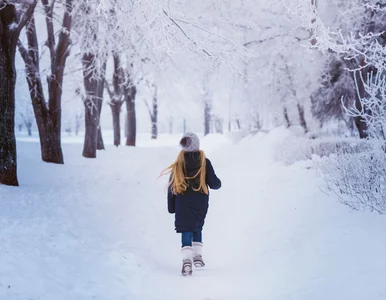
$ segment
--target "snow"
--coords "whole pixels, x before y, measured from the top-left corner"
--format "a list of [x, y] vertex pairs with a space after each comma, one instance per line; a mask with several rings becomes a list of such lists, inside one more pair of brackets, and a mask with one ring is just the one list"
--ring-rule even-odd
[[324, 300], [328, 299], [375, 300], [386, 298], [384, 283], [386, 264], [384, 257], [386, 251], [385, 218], [376, 214], [351, 211], [321, 191], [324, 182], [318, 177], [311, 161], [301, 161], [289, 166], [275, 160], [277, 148], [291, 133], [280, 127], [268, 134], [259, 133], [245, 138], [237, 144], [222, 136], [203, 137], [202, 144], [224, 184], [222, 190], [211, 192], [210, 209], [204, 231], [204, 254], [207, 266], [202, 270], [194, 270], [193, 277], [185, 278], [180, 275], [180, 236], [174, 233], [173, 216], [167, 213], [165, 191], [167, 178], [158, 178], [160, 171], [174, 160], [178, 150], [176, 146], [179, 136], [163, 136], [156, 142], [141, 137], [137, 148], [107, 146], [107, 150], [99, 152], [96, 161], [81, 158], [82, 144], [74, 142], [64, 143], [65, 166], [46, 164], [40, 161], [39, 145], [32, 140], [18, 139], [20, 188], [0, 186], [0, 300], [86, 300], [90, 299], [111, 300], [181, 300], [245, 300], [254, 299], [277, 300]]

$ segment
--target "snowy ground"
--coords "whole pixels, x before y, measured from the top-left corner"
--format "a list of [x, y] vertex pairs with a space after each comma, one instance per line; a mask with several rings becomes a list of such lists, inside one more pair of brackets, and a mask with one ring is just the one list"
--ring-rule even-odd
[[166, 178], [157, 179], [161, 170], [173, 161], [178, 150], [174, 143], [178, 141], [178, 137], [164, 138], [158, 142], [142, 142], [138, 148], [112, 148], [99, 152], [98, 160], [88, 160], [81, 157], [82, 145], [78, 143], [64, 144], [66, 163], [63, 167], [40, 162], [39, 144], [32, 142], [18, 141], [20, 188], [0, 186], [0, 300], [7, 300], [182, 300], [245, 300], [253, 299], [276, 300], [371, 300], [386, 299], [386, 288], [384, 282], [386, 275], [386, 237], [384, 233], [386, 218], [375, 214], [352, 212], [321, 191], [323, 184], [310, 162], [301, 162], [287, 167], [273, 160], [276, 141], [285, 138], [286, 132], [279, 130], [271, 134], [255, 136], [234, 145], [223, 138], [214, 137], [204, 140], [203, 147], [223, 182], [223, 189], [211, 193], [211, 205], [204, 232], [206, 268], [195, 272], [190, 279], [180, 276], [180, 238], [173, 230], [173, 216], [167, 213], [165, 194]]

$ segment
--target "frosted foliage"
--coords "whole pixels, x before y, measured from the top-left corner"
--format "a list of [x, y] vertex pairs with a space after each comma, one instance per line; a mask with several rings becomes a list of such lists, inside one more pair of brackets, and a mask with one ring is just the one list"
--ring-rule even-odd
[[334, 192], [339, 198], [341, 202], [356, 210], [367, 210], [376, 211], [382, 214], [386, 213], [386, 155], [384, 149], [375, 146], [372, 150], [363, 151], [359, 153], [349, 154], [342, 152], [339, 154], [330, 156], [328, 159], [320, 161], [319, 167], [330, 191]]
[[287, 8], [289, 12], [297, 16], [301, 24], [310, 30], [317, 42], [314, 47], [324, 52], [330, 50], [343, 55], [347, 58], [363, 58], [367, 66], [372, 66], [380, 70], [385, 70], [386, 64], [385, 65], [386, 48], [382, 46], [378, 38], [382, 35], [385, 24], [386, 6], [375, 0], [366, 1], [360, 0], [332, 0], [328, 3], [336, 7], [336, 18], [330, 23], [326, 24], [323, 18], [317, 11], [316, 7], [312, 5], [312, 1], [306, 0], [285, 0], [280, 2]]
[[[299, 117], [296, 108], [297, 103], [305, 107], [307, 118], [310, 113], [310, 96], [318, 84], [320, 59], [316, 51], [305, 54], [309, 36], [308, 27], [300, 26], [296, 15], [288, 14], [288, 9], [276, 1], [251, 0], [223, 1], [169, 1], [85, 0], [76, 2], [74, 12], [74, 32], [71, 37], [81, 50], [81, 54], [95, 54], [97, 58], [89, 70], [95, 76], [99, 76], [103, 68], [105, 60], [113, 52], [122, 54], [121, 62], [123, 66], [132, 68], [132, 79], [138, 83], [145, 77], [159, 77], [158, 82], [166, 82], [168, 87], [160, 86], [160, 93], [172, 94], [171, 99], [176, 100], [175, 85], [193, 89], [193, 94], [184, 94], [182, 98], [187, 99], [198, 108], [204, 101], [203, 80], [209, 75], [213, 113], [229, 120], [242, 120], [241, 127], [270, 129], [284, 123], [283, 114], [283, 107], [287, 107], [293, 125], [299, 124]], [[140, 96], [143, 89], [139, 86], [138, 91]]]
[[[149, 51], [156, 57], [164, 54], [171, 55], [177, 52], [188, 49], [201, 57], [216, 60], [224, 59], [228, 55], [247, 55], [246, 49], [232, 36], [238, 29], [231, 23], [225, 23], [222, 14], [226, 7], [216, 1], [201, 1], [192, 3], [191, 1], [155, 1], [96, 0], [84, 2], [89, 6], [93, 7], [92, 11], [96, 11], [100, 21], [104, 26], [106, 33], [111, 39], [109, 45], [114, 51], [130, 49], [135, 45]], [[95, 18], [95, 14], [91, 14], [90, 18]], [[113, 35], [119, 35], [119, 39]]]
[[359, 84], [363, 85], [364, 89], [366, 93], [366, 97], [360, 98], [362, 105], [360, 110], [353, 105], [345, 109], [347, 112], [352, 117], [360, 116], [364, 119], [368, 127], [369, 132], [375, 137], [381, 140], [385, 140], [386, 120], [386, 76], [379, 72], [375, 74], [372, 72], [367, 74], [367, 78], [360, 77], [360, 83], [356, 82], [357, 89], [359, 89]]
[[321, 85], [313, 94], [311, 98], [313, 116], [319, 121], [321, 125], [333, 119], [336, 120], [342, 120], [347, 123], [350, 117], [346, 112], [342, 103], [347, 107], [351, 107], [355, 101], [356, 93], [356, 89], [354, 81], [354, 75], [346, 70], [347, 64], [345, 60], [336, 55], [331, 54], [326, 61], [321, 78]]

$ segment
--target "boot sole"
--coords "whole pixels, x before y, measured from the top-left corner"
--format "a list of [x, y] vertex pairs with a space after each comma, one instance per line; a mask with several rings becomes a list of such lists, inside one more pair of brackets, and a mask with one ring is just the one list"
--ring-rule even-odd
[[194, 266], [197, 268], [201, 268], [205, 267], [205, 264], [199, 261], [195, 261], [197, 262], [194, 262]]
[[192, 267], [189, 265], [185, 265], [187, 266], [184, 266], [182, 273], [183, 276], [191, 276], [192, 274]]

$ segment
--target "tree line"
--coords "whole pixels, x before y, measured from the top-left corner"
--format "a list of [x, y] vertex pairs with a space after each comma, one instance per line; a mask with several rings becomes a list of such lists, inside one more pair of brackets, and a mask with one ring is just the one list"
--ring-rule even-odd
[[[369, 108], [363, 104], [368, 92], [368, 73], [384, 72], [377, 60], [379, 52], [375, 46], [385, 47], [385, 5], [358, 0], [353, 3], [337, 0], [333, 1], [342, 13], [333, 23], [345, 36], [362, 37], [360, 41], [341, 41], [322, 24], [316, 0], [277, 1], [285, 4], [273, 8], [265, 1], [243, 1], [224, 2], [228, 9], [240, 13], [224, 18], [222, 9], [215, 11], [210, 1], [201, 1], [199, 15], [208, 16], [200, 26], [186, 14], [193, 6], [180, 7], [183, 13], [171, 13], [163, 8], [157, 10], [146, 1], [133, 2], [122, 0], [17, 0], [0, 0], [2, 7], [0, 11], [0, 70], [0, 183], [18, 186], [15, 132], [15, 58], [17, 50], [24, 61], [26, 80], [39, 134], [42, 160], [51, 163], [64, 164], [64, 158], [61, 144], [62, 122], [62, 100], [65, 72], [70, 53], [76, 51], [84, 82], [76, 92], [82, 99], [84, 107], [85, 137], [82, 156], [95, 159], [98, 149], [104, 149], [100, 120], [104, 92], [109, 96], [107, 102], [111, 110], [114, 133], [114, 145], [119, 146], [122, 142], [120, 123], [122, 108], [126, 110], [125, 119], [126, 145], [135, 147], [137, 127], [136, 104], [139, 85], [144, 82], [152, 94], [145, 102], [151, 125], [151, 138], [157, 138], [159, 115], [159, 85], [145, 70], [140, 77], [135, 71], [160, 65], [172, 55], [170, 49], [186, 49], [182, 56], [194, 53], [195, 59], [173, 57], [179, 65], [186, 64], [193, 75], [198, 74], [200, 85], [192, 87], [201, 91], [203, 128], [205, 134], [223, 131], [224, 119], [213, 110], [213, 87], [209, 86], [215, 71], [221, 64], [241, 75], [240, 86], [227, 86], [229, 81], [220, 82], [230, 92], [228, 130], [235, 126], [239, 129], [249, 126], [251, 130], [262, 130], [267, 122], [267, 106], [276, 123], [288, 127], [299, 124], [307, 134], [312, 128], [305, 109], [310, 103], [312, 116], [322, 126], [331, 120], [343, 121], [351, 131], [356, 128], [361, 138], [368, 137]], [[299, 54], [305, 43], [310, 43], [310, 48], [324, 51], [322, 70], [313, 79]], [[42, 76], [42, 56], [50, 62], [47, 76]], [[237, 108], [247, 101], [245, 112], [231, 111], [231, 105], [235, 100]], [[347, 114], [347, 109], [353, 102], [358, 114]], [[29, 129], [32, 125], [31, 119], [23, 115], [23, 121]], [[45, 26], [37, 28], [36, 18], [43, 18]], [[240, 99], [233, 100], [231, 92], [241, 92]], [[106, 71], [109, 59], [113, 66], [111, 74]], [[38, 39], [43, 35], [43, 29], [46, 42], [42, 46]], [[210, 68], [202, 66], [203, 60], [210, 61]], [[173, 117], [168, 118], [169, 128], [173, 127]], [[276, 19], [276, 27], [270, 24]], [[129, 23], [128, 16], [134, 16]]]

